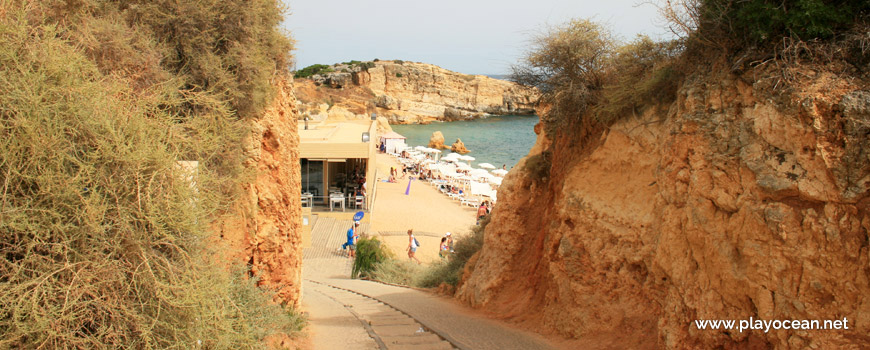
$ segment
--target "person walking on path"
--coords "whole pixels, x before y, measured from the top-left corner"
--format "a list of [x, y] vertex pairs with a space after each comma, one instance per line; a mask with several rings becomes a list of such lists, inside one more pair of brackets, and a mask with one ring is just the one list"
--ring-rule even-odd
[[349, 258], [355, 258], [355, 242], [359, 235], [358, 229], [360, 222], [356, 220], [354, 224], [347, 232], [347, 240], [343, 247], [348, 249]]
[[409, 259], [411, 259], [415, 260], [418, 264], [421, 264], [420, 260], [415, 256], [416, 251], [419, 246], [419, 242], [416, 239], [413, 234], [413, 229], [408, 229], [407, 233], [409, 237], [408, 254]]
[[447, 243], [447, 237], [442, 237], [439, 249], [439, 257], [443, 259], [446, 259], [448, 254], [449, 254], [449, 247]]

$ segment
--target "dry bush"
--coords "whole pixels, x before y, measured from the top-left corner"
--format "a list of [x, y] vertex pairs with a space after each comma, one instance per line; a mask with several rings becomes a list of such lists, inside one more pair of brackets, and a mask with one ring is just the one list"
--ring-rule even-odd
[[[0, 106], [0, 255], [0, 348], [259, 348], [268, 333], [298, 331], [302, 321], [295, 313], [271, 302], [271, 296], [254, 287], [255, 280], [243, 278], [244, 267], [215, 266], [211, 261], [220, 254], [208, 246], [211, 219], [227, 205], [244, 177], [239, 161], [241, 139], [246, 130], [225, 101], [209, 93], [179, 90], [185, 79], [172, 76], [171, 69], [159, 69], [149, 61], [155, 40], [139, 37], [114, 19], [86, 19], [88, 11], [73, 12], [76, 26], [88, 23], [89, 30], [80, 32], [60, 24], [71, 22], [53, 0], [39, 3], [2, 0], [6, 12], [0, 18]], [[200, 167], [192, 176], [177, 165], [176, 160], [199, 160]], [[177, 114], [182, 103], [200, 106], [201, 114]], [[111, 2], [70, 2], [95, 11]], [[117, 41], [106, 43], [117, 33]]]
[[607, 65], [617, 44], [610, 32], [597, 23], [583, 19], [574, 19], [562, 25], [551, 28], [544, 34], [533, 39], [531, 48], [525, 56], [520, 64], [513, 67], [511, 79], [521, 84], [538, 87], [543, 93], [541, 103], [551, 105], [550, 111], [545, 115], [541, 116], [549, 134], [579, 118], [585, 113], [588, 106], [597, 103], [603, 83]]
[[649, 104], [672, 101], [682, 75], [673, 67], [675, 58], [683, 52], [682, 41], [655, 42], [643, 36], [627, 44], [621, 44], [603, 27], [588, 20], [574, 20], [552, 29], [544, 35], [535, 38], [531, 49], [521, 64], [513, 67], [512, 79], [520, 83], [539, 87], [544, 94], [541, 102], [550, 106], [548, 112], [541, 116], [546, 132], [552, 135], [579, 121], [586, 116], [594, 116], [596, 122], [610, 123], [636, 114], [638, 109]]

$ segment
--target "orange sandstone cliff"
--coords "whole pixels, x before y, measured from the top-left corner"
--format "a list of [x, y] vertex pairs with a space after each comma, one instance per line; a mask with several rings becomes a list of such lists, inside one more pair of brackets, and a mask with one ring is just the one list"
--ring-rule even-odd
[[260, 280], [260, 285], [276, 292], [276, 300], [299, 308], [301, 300], [302, 247], [301, 234], [301, 205], [298, 195], [301, 190], [301, 180], [296, 102], [292, 89], [292, 82], [283, 80], [277, 83], [277, 97], [262, 117], [251, 121], [251, 133], [245, 146], [246, 167], [252, 172], [251, 182], [245, 188], [246, 197], [240, 199], [235, 209], [223, 222], [221, 228], [221, 239], [229, 245], [231, 255], [246, 262], [251, 268], [251, 273]]
[[[609, 128], [581, 125], [556, 135], [547, 135], [539, 124], [537, 144], [507, 176], [499, 192], [499, 200], [485, 233], [484, 247], [468, 264], [456, 297], [507, 318], [537, 327], [538, 331], [581, 340], [586, 348], [820, 348], [861, 348], [870, 345], [870, 198], [870, 91], [865, 83], [822, 71], [806, 71], [807, 79], [787, 95], [781, 92], [765, 72], [741, 75], [705, 73], [686, 79], [673, 105], [652, 107], [640, 117], [617, 123]], [[712, 319], [746, 320], [750, 318], [768, 320], [848, 320], [848, 330], [698, 330], [693, 320]]]
[[479, 75], [468, 75], [451, 71], [431, 64], [397, 61], [365, 62], [371, 66], [339, 64], [332, 67], [335, 71], [322, 75], [315, 75], [308, 79], [298, 79], [296, 86], [297, 96], [304, 105], [300, 109], [312, 119], [319, 120], [328, 118], [333, 120], [366, 119], [374, 112], [393, 124], [422, 123], [437, 121], [446, 121], [472, 119], [490, 115], [519, 114], [532, 114], [539, 95], [539, 91], [512, 82]]

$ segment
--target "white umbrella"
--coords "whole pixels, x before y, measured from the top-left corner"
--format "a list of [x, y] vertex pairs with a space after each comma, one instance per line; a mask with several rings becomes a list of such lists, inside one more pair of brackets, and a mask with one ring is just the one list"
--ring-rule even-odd
[[499, 176], [504, 176], [509, 171], [502, 169], [496, 169], [498, 170], [493, 170], [492, 173]]
[[484, 169], [474, 169], [469, 172], [471, 174], [469, 175], [477, 176], [477, 177], [489, 175], [489, 173]]
[[503, 180], [503, 178], [498, 177], [494, 177], [490, 179], [489, 178], [489, 182], [496, 185], [501, 185]]
[[496, 167], [489, 163], [482, 163], [478, 165], [480, 168], [489, 169], [496, 169], [494, 168]]
[[473, 161], [477, 158], [475, 158], [471, 156], [463, 155], [459, 157], [459, 159], [467, 161]]
[[471, 166], [466, 163], [458, 162], [457, 164], [457, 168], [461, 170], [470, 170], [472, 169]]
[[420, 145], [422, 146], [417, 146], [413, 148], [416, 150], [423, 151], [427, 149], [427, 147]]

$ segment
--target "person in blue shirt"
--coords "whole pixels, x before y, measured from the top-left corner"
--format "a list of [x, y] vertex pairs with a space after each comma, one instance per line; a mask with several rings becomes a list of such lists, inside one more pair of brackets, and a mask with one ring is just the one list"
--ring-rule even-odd
[[360, 224], [360, 221], [355, 221], [354, 226], [348, 229], [347, 234], [347, 241], [342, 245], [342, 249], [347, 249], [349, 252], [349, 257], [354, 259], [355, 255], [355, 240], [359, 237], [358, 228]]

